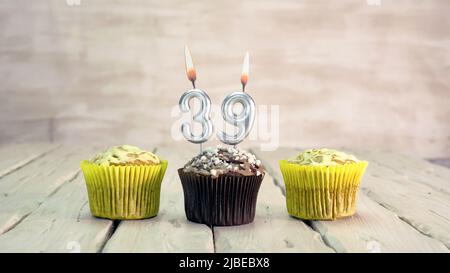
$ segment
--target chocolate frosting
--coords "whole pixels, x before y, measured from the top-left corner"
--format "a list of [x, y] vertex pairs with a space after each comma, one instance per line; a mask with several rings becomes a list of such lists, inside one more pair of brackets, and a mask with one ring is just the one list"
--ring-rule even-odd
[[238, 176], [258, 176], [264, 174], [264, 168], [262, 165], [260, 160], [256, 159], [256, 156], [244, 150], [242, 150], [236, 147], [223, 147], [219, 146], [216, 148], [208, 148], [190, 160], [183, 168], [184, 172], [190, 172], [208, 176], [217, 177], [224, 174]]

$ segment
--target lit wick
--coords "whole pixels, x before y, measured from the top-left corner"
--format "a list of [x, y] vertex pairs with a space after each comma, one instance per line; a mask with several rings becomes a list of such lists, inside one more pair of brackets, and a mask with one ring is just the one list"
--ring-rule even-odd
[[186, 73], [188, 78], [192, 83], [194, 89], [195, 89], [196, 71], [194, 67], [194, 66], [191, 54], [189, 49], [186, 44], [185, 49], [185, 59]]
[[245, 88], [248, 81], [249, 73], [249, 53], [247, 52], [244, 58], [244, 60], [243, 64], [241, 77], [242, 91], [245, 92]]

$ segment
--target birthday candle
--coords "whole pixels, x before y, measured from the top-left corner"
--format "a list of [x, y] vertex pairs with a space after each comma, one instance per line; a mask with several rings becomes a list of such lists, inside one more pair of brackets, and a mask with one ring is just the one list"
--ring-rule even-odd
[[195, 84], [196, 78], [196, 71], [192, 59], [190, 52], [187, 46], [185, 48], [185, 56], [186, 72], [188, 79], [192, 82], [193, 88], [184, 92], [179, 101], [179, 106], [181, 111], [185, 113], [190, 112], [191, 108], [188, 102], [192, 99], [198, 99], [200, 103], [200, 110], [193, 115], [193, 121], [200, 123], [202, 127], [202, 131], [200, 135], [194, 135], [191, 128], [191, 124], [188, 122], [184, 122], [181, 126], [181, 131], [184, 137], [189, 141], [193, 143], [200, 144], [200, 151], [202, 151], [202, 143], [207, 141], [211, 136], [213, 132], [213, 127], [210, 116], [211, 106], [211, 101], [209, 97], [206, 92], [200, 89], [196, 88]]
[[[222, 131], [218, 132], [217, 136], [220, 141], [226, 144], [232, 145], [236, 145], [244, 140], [248, 135], [253, 125], [255, 114], [255, 103], [251, 96], [244, 92], [247, 84], [249, 76], [249, 55], [247, 51], [244, 59], [241, 77], [242, 90], [233, 92], [225, 98], [222, 104], [222, 116], [225, 121], [235, 126], [238, 130], [233, 134], [228, 134]], [[243, 107], [242, 111], [238, 114], [235, 113], [233, 109], [239, 102]]]

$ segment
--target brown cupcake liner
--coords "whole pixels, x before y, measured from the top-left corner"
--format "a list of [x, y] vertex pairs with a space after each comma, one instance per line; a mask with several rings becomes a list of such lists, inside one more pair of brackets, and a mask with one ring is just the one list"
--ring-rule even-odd
[[185, 207], [185, 211], [187, 219], [193, 222], [205, 224], [213, 226], [226, 226], [241, 225], [251, 223], [254, 219], [258, 192], [265, 174], [258, 176], [240, 176], [222, 175], [216, 178], [212, 178], [211, 176], [207, 176], [184, 172], [181, 167], [178, 172], [182, 185], [184, 193]]

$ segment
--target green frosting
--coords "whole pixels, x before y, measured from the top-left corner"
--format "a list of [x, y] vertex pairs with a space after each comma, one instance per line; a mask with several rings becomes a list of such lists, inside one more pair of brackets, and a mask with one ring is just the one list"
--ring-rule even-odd
[[309, 149], [304, 151], [295, 157], [288, 160], [288, 162], [297, 164], [301, 165], [332, 166], [343, 165], [349, 163], [356, 163], [360, 161], [354, 156], [332, 149], [322, 148], [324, 149]]
[[132, 165], [155, 165], [160, 164], [160, 159], [154, 154], [150, 152], [142, 150], [137, 147], [129, 145], [123, 145], [121, 146], [115, 146], [110, 148], [103, 152], [96, 155], [91, 161], [92, 163], [97, 164], [101, 166], [109, 166]]

